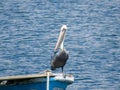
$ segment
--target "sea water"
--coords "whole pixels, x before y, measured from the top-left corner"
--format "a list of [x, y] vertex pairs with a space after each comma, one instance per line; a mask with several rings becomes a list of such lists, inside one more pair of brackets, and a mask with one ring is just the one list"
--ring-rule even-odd
[[[64, 72], [72, 74], [75, 78], [75, 82], [68, 87], [67, 90], [120, 90], [120, 1], [118, 0], [0, 0], [0, 76], [22, 75], [29, 74], [38, 73], [50, 68], [51, 56], [53, 53], [56, 42], [57, 41], [60, 29], [63, 24], [67, 24], [68, 28], [66, 35], [64, 46], [69, 52], [69, 59], [66, 64], [64, 68]], [[62, 72], [58, 68], [58, 70], [54, 72]]]

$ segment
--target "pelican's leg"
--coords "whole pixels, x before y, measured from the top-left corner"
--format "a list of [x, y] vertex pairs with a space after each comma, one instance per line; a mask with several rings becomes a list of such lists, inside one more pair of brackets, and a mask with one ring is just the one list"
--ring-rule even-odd
[[63, 67], [61, 67], [62, 71], [63, 74]]
[[65, 79], [66, 75], [63, 71], [63, 67], [61, 67], [63, 76]]

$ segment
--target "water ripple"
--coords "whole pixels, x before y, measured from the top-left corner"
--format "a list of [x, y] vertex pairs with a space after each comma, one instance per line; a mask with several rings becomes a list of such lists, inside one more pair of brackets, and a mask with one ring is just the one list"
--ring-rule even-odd
[[[68, 26], [68, 30], [66, 35], [65, 44], [66, 49], [69, 51], [70, 56], [68, 61], [65, 67], [65, 72], [73, 74], [75, 78], [75, 82], [66, 89], [69, 90], [120, 90], [119, 82], [120, 84], [120, 65], [119, 67], [120, 59], [120, 17], [120, 11], [119, 0], [97, 0], [93, 1], [87, 0], [62, 0], [64, 1], [56, 0], [34, 0], [36, 1], [30, 0], [12, 0], [14, 1], [6, 0], [2, 0], [0, 4], [0, 63], [0, 76], [16, 75], [23, 74], [29, 74], [38, 73], [47, 69], [49, 69], [51, 60], [51, 55], [55, 46], [61, 25], [66, 23]], [[60, 71], [58, 68], [58, 72]]]

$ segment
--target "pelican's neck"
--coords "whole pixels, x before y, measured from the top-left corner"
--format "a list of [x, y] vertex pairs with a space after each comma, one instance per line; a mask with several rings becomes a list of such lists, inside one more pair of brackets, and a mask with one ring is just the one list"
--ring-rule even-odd
[[64, 40], [63, 40], [60, 46], [60, 48], [63, 52], [64, 48]]
[[54, 49], [54, 51], [58, 50], [59, 49], [63, 50], [64, 48], [64, 43], [65, 35], [67, 28], [66, 24], [65, 26], [64, 24], [61, 28], [60, 34], [59, 35], [58, 40]]

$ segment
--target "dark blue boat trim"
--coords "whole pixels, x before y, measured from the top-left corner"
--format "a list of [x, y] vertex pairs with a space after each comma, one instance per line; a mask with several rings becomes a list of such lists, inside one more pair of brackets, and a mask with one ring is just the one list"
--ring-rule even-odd
[[[47, 77], [38, 77], [36, 78], [28, 78], [24, 79], [26, 78], [22, 79], [12, 79], [0, 81], [0, 90], [46, 90], [47, 82]], [[73, 83], [74, 79], [74, 77], [69, 75], [63, 76], [63, 74], [54, 74], [54, 76], [50, 76], [49, 83], [49, 90], [65, 90], [68, 85], [72, 83]]]
[[[20, 83], [17, 83], [16, 85], [16, 83], [12, 85], [12, 84], [0, 86], [0, 90], [46, 90], [46, 82], [45, 78], [40, 79], [42, 80], [38, 79], [37, 81], [37, 79], [34, 81], [30, 82], [30, 80], [27, 84], [27, 81], [23, 83], [24, 82]], [[67, 86], [68, 85], [71, 83], [61, 81], [55, 80], [56, 79], [52, 77], [51, 79], [50, 77], [50, 86], [49, 90], [65, 90]]]

